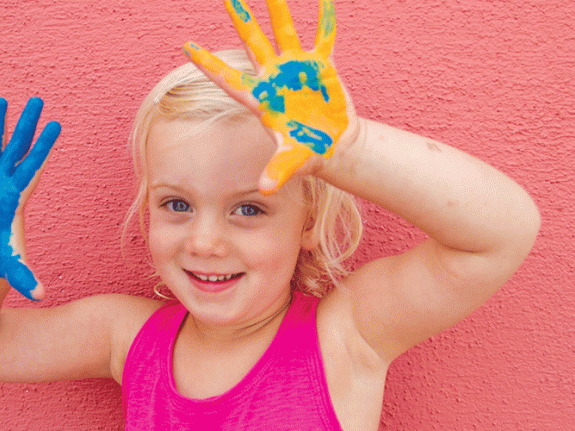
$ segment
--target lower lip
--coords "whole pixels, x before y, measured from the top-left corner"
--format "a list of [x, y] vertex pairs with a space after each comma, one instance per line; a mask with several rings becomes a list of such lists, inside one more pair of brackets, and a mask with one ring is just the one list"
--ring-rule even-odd
[[194, 286], [199, 290], [203, 292], [210, 293], [218, 293], [232, 288], [244, 275], [228, 280], [214, 282], [206, 281], [201, 280], [194, 276], [189, 273], [186, 273]]

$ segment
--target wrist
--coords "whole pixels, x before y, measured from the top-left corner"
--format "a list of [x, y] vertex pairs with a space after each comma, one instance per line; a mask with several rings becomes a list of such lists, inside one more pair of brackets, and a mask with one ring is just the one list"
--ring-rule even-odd
[[367, 131], [367, 121], [360, 117], [355, 117], [354, 122], [342, 135], [338, 141], [334, 152], [332, 156], [324, 162], [321, 169], [317, 171], [316, 175], [320, 178], [339, 188], [345, 189], [345, 185], [349, 179], [353, 177], [356, 170], [365, 146]]

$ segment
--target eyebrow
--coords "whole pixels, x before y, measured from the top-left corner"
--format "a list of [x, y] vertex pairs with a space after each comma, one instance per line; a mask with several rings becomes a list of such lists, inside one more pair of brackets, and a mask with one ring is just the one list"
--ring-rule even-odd
[[258, 189], [257, 187], [252, 189], [238, 190], [238, 191], [233, 194], [235, 195], [247, 195], [255, 193], [259, 193], [259, 187]]
[[154, 189], [163, 188], [178, 189], [177, 190], [185, 191], [183, 187], [182, 187], [178, 184], [174, 184], [162, 181], [158, 182], [157, 182], [147, 185], [150, 190]]
[[[151, 184], [148, 186], [150, 190], [154, 190], [160, 188], [166, 188], [176, 190], [183, 193], [189, 193], [190, 191], [195, 192], [193, 188], [190, 190], [178, 184], [173, 184], [163, 181], [159, 181], [159, 182]], [[241, 189], [233, 192], [230, 196], [235, 198], [256, 193], [260, 194], [263, 197], [260, 192], [259, 188], [257, 187], [251, 188]]]

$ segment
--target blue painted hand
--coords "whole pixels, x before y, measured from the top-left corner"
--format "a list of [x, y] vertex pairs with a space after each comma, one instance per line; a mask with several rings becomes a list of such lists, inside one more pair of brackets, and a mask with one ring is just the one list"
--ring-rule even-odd
[[0, 156], [0, 278], [6, 279], [10, 285], [26, 297], [34, 300], [38, 299], [38, 282], [33, 273], [23, 261], [21, 246], [16, 239], [22, 232], [16, 232], [20, 227], [15, 223], [17, 215], [21, 215], [23, 208], [53, 145], [61, 130], [59, 123], [53, 122], [48, 123], [38, 138], [34, 146], [30, 149], [43, 105], [42, 99], [32, 98], [25, 107], [9, 142], [4, 146], [4, 125], [7, 103], [5, 99], [0, 98], [0, 139], [1, 147]]

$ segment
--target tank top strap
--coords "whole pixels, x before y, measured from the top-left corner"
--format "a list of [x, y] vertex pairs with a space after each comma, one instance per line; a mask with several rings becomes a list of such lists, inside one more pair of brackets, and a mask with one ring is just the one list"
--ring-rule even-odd
[[286, 346], [290, 348], [297, 347], [301, 349], [303, 343], [310, 347], [315, 346], [317, 338], [316, 321], [316, 311], [320, 299], [312, 296], [308, 296], [296, 290], [293, 294], [290, 306], [276, 335], [275, 345]]

